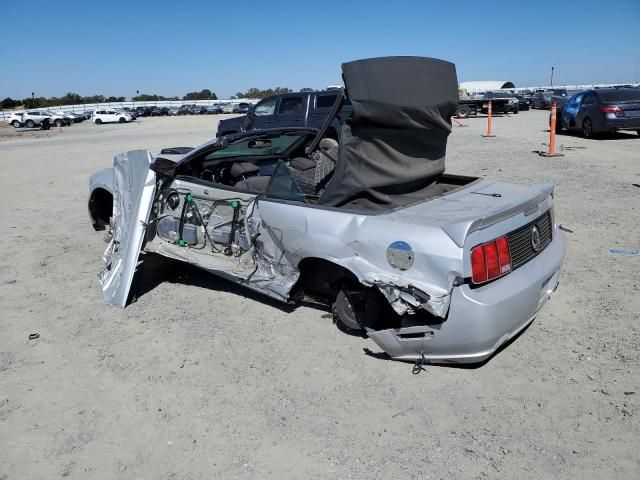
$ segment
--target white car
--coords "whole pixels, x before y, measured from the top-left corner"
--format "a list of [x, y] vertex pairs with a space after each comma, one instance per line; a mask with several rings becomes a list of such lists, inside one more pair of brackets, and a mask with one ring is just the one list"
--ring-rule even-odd
[[234, 113], [234, 104], [227, 104], [222, 106], [222, 113], [228, 114], [229, 113]]
[[115, 110], [97, 110], [93, 115], [93, 122], [97, 124], [107, 123], [112, 122], [116, 122], [123, 123], [130, 122], [134, 119], [131, 115], [125, 112], [119, 112]]
[[32, 110], [28, 111], [21, 111], [13, 112], [8, 118], [7, 122], [16, 128], [23, 127], [33, 128], [41, 125], [42, 121], [46, 118], [49, 118], [51, 124], [57, 126], [69, 125], [71, 122], [63, 117], [44, 110], [39, 110], [35, 111]]
[[49, 112], [52, 116], [53, 115], [59, 116], [65, 119], [69, 120], [69, 123], [77, 123], [83, 120], [80, 116], [72, 112], [63, 111], [61, 110], [57, 110], [59, 111]]

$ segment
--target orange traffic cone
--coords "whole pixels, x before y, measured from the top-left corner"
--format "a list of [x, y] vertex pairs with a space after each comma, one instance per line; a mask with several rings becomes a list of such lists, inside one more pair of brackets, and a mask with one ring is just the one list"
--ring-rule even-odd
[[469, 125], [466, 125], [460, 121], [457, 117], [453, 116], [454, 117], [451, 117], [454, 122], [460, 127], [466, 127]]
[[490, 99], [488, 102], [488, 114], [487, 133], [481, 136], [491, 138], [496, 136], [492, 133], [492, 102]]
[[539, 155], [546, 157], [551, 157], [564, 156], [564, 154], [556, 153], [555, 150], [555, 142], [557, 115], [557, 106], [556, 101], [552, 101], [551, 110], [550, 129], [549, 152], [539, 152]]

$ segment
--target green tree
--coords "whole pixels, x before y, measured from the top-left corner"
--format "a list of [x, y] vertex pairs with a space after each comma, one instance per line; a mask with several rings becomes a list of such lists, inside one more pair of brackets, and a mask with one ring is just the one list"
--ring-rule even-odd
[[4, 99], [0, 103], [1, 108], [5, 109], [14, 108], [20, 104], [19, 102], [9, 97], [8, 97]]
[[64, 105], [70, 105], [79, 104], [83, 103], [83, 97], [78, 94], [70, 92], [60, 98], [61, 103]]
[[260, 99], [275, 95], [287, 93], [291, 93], [293, 91], [286, 87], [276, 87], [275, 89], [271, 88], [263, 90], [253, 87], [255, 88], [251, 88], [245, 92], [237, 92], [235, 96], [239, 99]]
[[38, 98], [26, 97], [28, 98], [23, 99], [21, 103], [28, 109], [36, 108], [36, 107], [40, 106], [40, 102], [39, 104], [40, 99]]
[[216, 94], [208, 89], [204, 89], [199, 92], [189, 92], [183, 96], [183, 100], [217, 100], [218, 98]]
[[91, 96], [82, 97], [82, 102], [79, 103], [103, 103], [105, 100], [105, 96], [96, 94]]

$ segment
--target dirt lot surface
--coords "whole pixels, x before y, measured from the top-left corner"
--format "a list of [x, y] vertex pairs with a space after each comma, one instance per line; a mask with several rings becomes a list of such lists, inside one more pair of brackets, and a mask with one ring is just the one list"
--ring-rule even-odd
[[101, 269], [103, 234], [92, 231], [85, 208], [89, 173], [110, 165], [114, 154], [131, 149], [200, 144], [214, 136], [217, 116], [142, 119], [133, 124], [96, 126], [87, 122], [58, 131], [21, 133], [0, 128], [0, 333], [0, 480], [71, 478], [73, 479], [350, 478], [522, 478], [640, 478], [640, 254], [612, 254], [610, 248], [640, 249], [640, 189], [632, 184], [640, 184], [640, 137], [633, 133], [593, 141], [565, 135], [557, 140], [566, 156], [549, 160], [531, 152], [545, 148], [547, 112], [533, 111], [495, 119], [495, 139], [483, 139], [484, 118], [467, 119], [468, 128], [455, 127], [449, 143], [447, 171], [517, 182], [555, 181], [557, 221], [568, 229], [568, 251], [560, 287], [528, 330], [480, 368], [427, 367], [420, 375], [411, 375], [411, 365], [379, 359], [363, 350], [379, 351], [372, 341], [340, 333], [325, 312], [307, 307], [290, 309], [195, 270], [170, 264], [146, 271], [145, 285], [136, 302], [123, 310], [104, 303], [96, 276]]

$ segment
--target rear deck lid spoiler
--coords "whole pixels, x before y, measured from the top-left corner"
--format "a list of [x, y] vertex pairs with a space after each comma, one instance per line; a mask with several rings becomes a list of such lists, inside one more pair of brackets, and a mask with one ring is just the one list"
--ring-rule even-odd
[[[468, 209], [468, 215], [442, 226], [443, 230], [459, 247], [463, 248], [466, 237], [472, 232], [486, 228], [537, 206], [553, 193], [554, 184], [550, 182], [529, 186], [525, 186], [496, 182], [483, 182], [475, 187], [472, 186], [466, 190], [464, 196], [450, 196], [441, 197], [445, 201], [459, 202], [459, 206]], [[479, 215], [474, 213], [474, 211], [484, 211]], [[469, 201], [473, 196], [473, 202]], [[456, 218], [452, 211], [452, 217]], [[457, 210], [455, 205], [451, 206]]]

